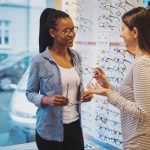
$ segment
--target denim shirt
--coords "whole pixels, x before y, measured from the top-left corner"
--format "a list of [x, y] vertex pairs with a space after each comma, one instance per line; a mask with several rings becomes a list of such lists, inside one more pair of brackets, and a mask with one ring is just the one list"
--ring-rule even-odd
[[[63, 112], [63, 107], [61, 106], [42, 106], [41, 104], [41, 100], [43, 96], [47, 96], [62, 95], [62, 84], [60, 71], [57, 65], [53, 60], [48, 49], [48, 47], [44, 52], [36, 56], [32, 61], [29, 73], [29, 75], [26, 93], [27, 99], [31, 102], [35, 104], [38, 108], [36, 113], [37, 119], [36, 125], [36, 129], [39, 135], [43, 138], [48, 140], [63, 141]], [[77, 72], [79, 75], [81, 82], [77, 95], [77, 100], [79, 100], [81, 90], [83, 92], [82, 75], [81, 60], [78, 54], [74, 50], [70, 49], [68, 49], [68, 51], [72, 57], [73, 63]], [[79, 107], [78, 105], [77, 110], [80, 115], [80, 105]]]

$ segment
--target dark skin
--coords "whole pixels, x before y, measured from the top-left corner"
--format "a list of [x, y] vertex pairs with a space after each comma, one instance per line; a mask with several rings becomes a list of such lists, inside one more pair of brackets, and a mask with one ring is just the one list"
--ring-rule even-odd
[[[69, 35], [65, 36], [63, 31], [67, 28], [71, 29], [72, 27], [73, 29], [74, 25], [70, 17], [65, 17], [67, 18], [63, 18], [57, 21], [57, 25], [56, 30], [52, 29], [49, 30], [49, 34], [53, 37], [54, 41], [52, 46], [49, 50], [52, 56], [58, 65], [59, 65], [64, 68], [71, 68], [74, 66], [73, 63], [72, 59], [69, 53], [68, 52], [68, 47], [72, 47], [73, 46], [73, 42], [75, 37], [75, 33], [74, 32], [70, 32]], [[67, 105], [69, 101], [68, 98], [60, 95], [57, 95], [53, 96], [44, 96], [41, 103], [44, 105], [57, 106], [65, 106]], [[93, 96], [92, 93], [92, 92], [87, 91], [82, 93], [81, 92], [81, 96], [82, 102], [86, 102], [91, 100]]]

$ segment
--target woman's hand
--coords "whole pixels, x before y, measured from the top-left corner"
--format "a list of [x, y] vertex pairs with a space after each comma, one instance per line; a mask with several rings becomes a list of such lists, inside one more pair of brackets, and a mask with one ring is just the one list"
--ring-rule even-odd
[[96, 68], [94, 71], [94, 77], [99, 84], [103, 87], [108, 89], [112, 86], [111, 85], [108, 80], [104, 71], [100, 68]]
[[91, 84], [89, 84], [87, 88], [89, 91], [89, 92], [93, 92], [91, 93], [96, 94], [104, 96], [108, 96], [111, 90], [103, 87], [98, 83], [93, 84], [92, 82]]
[[43, 106], [44, 105], [57, 106], [66, 106], [68, 103], [68, 98], [64, 97], [65, 96], [56, 95], [54, 96], [50, 97], [52, 96], [45, 96], [43, 97], [41, 102]]
[[82, 102], [86, 102], [91, 101], [91, 100], [93, 97], [93, 95], [91, 91], [84, 91], [86, 92], [82, 92], [81, 95], [81, 100]]

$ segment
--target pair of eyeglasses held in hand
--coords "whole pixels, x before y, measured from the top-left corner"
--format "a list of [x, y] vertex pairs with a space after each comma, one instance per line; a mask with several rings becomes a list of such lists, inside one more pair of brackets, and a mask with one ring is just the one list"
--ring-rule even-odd
[[69, 102], [67, 106], [68, 106], [71, 107], [69, 106], [79, 105], [84, 102], [82, 101], [79, 101], [75, 102]]
[[[80, 100], [82, 101], [73, 102], [69, 102], [67, 106], [69, 106], [78, 105], [82, 103], [84, 101]], [[66, 98], [68, 98], [69, 88], [69, 83], [67, 83], [66, 94]]]

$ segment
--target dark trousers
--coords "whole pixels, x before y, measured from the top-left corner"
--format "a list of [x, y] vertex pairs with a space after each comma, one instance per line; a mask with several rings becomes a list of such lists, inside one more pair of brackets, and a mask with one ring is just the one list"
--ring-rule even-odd
[[64, 124], [64, 140], [63, 142], [53, 141], [46, 140], [40, 137], [36, 131], [36, 143], [39, 150], [84, 150], [84, 144], [82, 131], [80, 125], [79, 121], [80, 120], [76, 121], [72, 123], [68, 124]]

